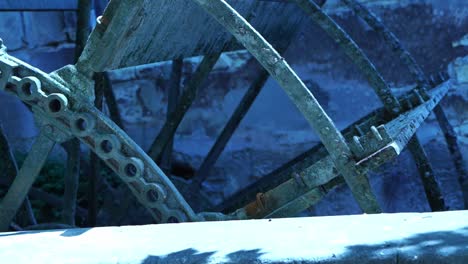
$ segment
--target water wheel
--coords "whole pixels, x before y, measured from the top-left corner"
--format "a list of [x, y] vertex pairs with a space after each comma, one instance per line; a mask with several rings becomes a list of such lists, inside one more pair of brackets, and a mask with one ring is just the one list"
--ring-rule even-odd
[[[344, 30], [320, 8], [326, 1], [317, 3], [311, 0], [271, 1], [177, 0], [147, 1], [143, 0], [111, 0], [90, 36], [77, 63], [47, 74], [9, 55], [3, 45], [0, 55], [0, 89], [16, 96], [30, 108], [41, 131], [0, 205], [0, 228], [5, 231], [23, 202], [54, 144], [77, 144], [77, 139], [84, 144], [125, 182], [137, 199], [150, 213], [156, 223], [258, 218], [292, 216], [315, 204], [330, 190], [340, 184], [347, 184], [363, 213], [378, 213], [382, 211], [368, 181], [367, 172], [396, 157], [407, 146], [415, 159], [432, 210], [445, 210], [445, 204], [431, 166], [415, 134], [416, 130], [434, 110], [454, 159], [459, 176], [459, 182], [467, 194], [467, 181], [455, 135], [438, 103], [452, 86], [444, 74], [435, 80], [428, 80], [414, 60], [389, 30], [366, 8], [354, 0], [341, 1], [385, 39], [413, 74], [416, 84], [410, 92], [398, 98], [392, 94], [389, 86], [365, 54]], [[200, 196], [200, 186], [269, 76], [277, 81], [323, 142], [287, 163], [214, 208], [198, 204], [195, 211], [187, 202]], [[212, 69], [222, 53], [246, 48], [264, 68], [258, 75], [192, 179], [179, 191], [163, 171], [167, 150], [182, 119], [196, 96], [197, 89]], [[148, 150], [143, 150], [119, 127], [118, 115], [111, 119], [96, 107], [95, 98], [100, 99], [106, 92], [106, 87], [95, 95], [93, 75], [111, 70], [153, 62], [173, 60], [173, 72], [180, 71], [181, 57], [205, 56], [177, 101], [170, 102], [167, 121]], [[366, 116], [342, 131], [338, 129], [311, 92], [280, 54], [286, 50], [300, 23], [316, 23], [339, 45], [363, 73], [385, 107]], [[106, 74], [98, 74], [102, 80], [106, 81]]]

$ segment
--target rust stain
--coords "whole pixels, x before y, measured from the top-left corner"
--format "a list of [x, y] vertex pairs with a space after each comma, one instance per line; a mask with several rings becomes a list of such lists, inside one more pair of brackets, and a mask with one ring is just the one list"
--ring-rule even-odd
[[97, 24], [97, 29], [102, 32], [105, 32], [110, 22], [107, 17], [103, 16], [98, 16], [96, 20]]
[[256, 198], [256, 200], [248, 204], [244, 207], [246, 213], [249, 218], [260, 218], [264, 215], [265, 209], [265, 197], [264, 193], [257, 193]]

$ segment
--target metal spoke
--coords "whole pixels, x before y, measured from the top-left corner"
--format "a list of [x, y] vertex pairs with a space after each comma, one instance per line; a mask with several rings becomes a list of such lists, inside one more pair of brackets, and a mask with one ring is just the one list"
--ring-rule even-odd
[[201, 183], [208, 177], [210, 170], [217, 160], [240, 123], [245, 115], [248, 111], [268, 79], [269, 75], [267, 71], [262, 68], [256, 79], [244, 95], [240, 103], [223, 129], [221, 133], [205, 158], [194, 177], [194, 181], [192, 183], [195, 189], [200, 187]]
[[446, 210], [445, 203], [441, 191], [435, 178], [433, 169], [428, 160], [427, 156], [416, 135], [409, 141], [408, 147], [412, 154], [414, 160], [418, 169], [420, 177], [422, 181], [424, 190], [429, 204], [432, 211], [442, 211]]
[[[62, 217], [65, 223], [72, 226], [75, 226], [75, 220], [76, 206], [79, 182], [80, 160], [80, 141], [74, 138], [62, 144], [62, 145], [67, 153], [67, 158], [64, 182], [64, 203], [62, 213]], [[83, 50], [90, 32], [90, 25], [91, 1], [87, 0], [78, 0], [77, 25], [76, 36], [75, 59], [77, 62]]]
[[205, 56], [190, 80], [187, 86], [180, 97], [178, 106], [172, 113], [165, 123], [163, 127], [149, 149], [148, 154], [154, 161], [159, 161], [164, 148], [173, 138], [177, 128], [191, 105], [195, 99], [198, 89], [205, 80], [213, 68], [220, 57], [221, 53], [218, 53]]
[[[91, 227], [95, 226], [97, 222], [97, 203], [98, 197], [97, 186], [100, 176], [100, 172], [102, 167], [102, 163], [98, 156], [92, 151], [89, 158], [89, 168], [88, 193], [88, 212], [87, 225]], [[95, 91], [95, 100], [94, 104], [97, 110], [102, 111], [103, 105], [103, 101], [105, 86], [105, 77], [103, 73], [97, 73], [94, 75], [95, 85], [94, 87]]]
[[92, 0], [78, 0], [77, 25], [76, 37], [75, 58], [76, 62], [81, 55], [81, 54], [85, 46], [91, 29], [90, 26], [90, 21], [92, 5]]
[[[64, 205], [63, 198], [56, 195], [48, 193], [40, 189], [33, 187], [29, 190], [28, 196], [30, 196], [32, 200], [33, 199], [42, 201], [51, 206], [60, 210], [62, 210]], [[86, 217], [87, 213], [85, 209], [81, 207], [77, 206], [76, 209], [76, 213], [79, 217], [84, 219]], [[0, 179], [0, 186], [8, 188], [11, 183], [11, 181], [1, 178]], [[30, 221], [32, 225], [37, 224], [37, 222], [34, 218], [34, 221]]]
[[[3, 127], [0, 123], [0, 157], [3, 157], [0, 161], [0, 171], [3, 171], [5, 178], [6, 176], [5, 182], [7, 182], [7, 188], [11, 184], [18, 173], [18, 169], [16, 160], [12, 153], [11, 148], [7, 139], [4, 133]], [[27, 195], [22, 206], [24, 209], [28, 218], [29, 224], [37, 224], [37, 221], [34, 215], [30, 201]]]
[[466, 172], [465, 164], [459, 147], [458, 146], [456, 134], [449, 122], [448, 118], [444, 113], [442, 108], [439, 106], [434, 109], [435, 115], [441, 127], [443, 132], [450, 152], [454, 161], [455, 169], [458, 174], [458, 181], [460, 185], [463, 194], [464, 204], [464, 208], [468, 210], [468, 176]]
[[38, 136], [18, 173], [18, 174], [10, 188], [0, 204], [0, 231], [6, 231], [9, 225], [26, 196], [29, 190], [36, 179], [48, 156], [55, 144], [55, 142], [49, 138], [48, 132], [46, 130], [51, 127], [43, 127]]
[[102, 92], [105, 99], [105, 102], [109, 111], [109, 114], [112, 121], [118, 126], [122, 129], [124, 130], [124, 128], [117, 102], [114, 92], [112, 88], [112, 84], [108, 74], [108, 72], [105, 72], [101, 73], [103, 79], [102, 80], [102, 87], [103, 91]]
[[65, 223], [74, 227], [75, 221], [76, 204], [78, 192], [79, 179], [80, 163], [80, 144], [79, 140], [75, 139], [71, 139], [63, 144], [65, 149], [67, 153], [67, 159], [65, 175], [64, 184], [64, 204], [62, 213], [62, 217]]
[[[176, 109], [178, 103], [180, 88], [180, 84], [182, 76], [183, 63], [183, 59], [172, 60], [172, 68], [170, 80], [170, 84], [168, 88], [168, 102], [167, 111], [166, 122], [170, 122], [171, 115]], [[163, 170], [166, 174], [170, 173], [171, 169], [171, 165], [172, 161], [171, 160], [173, 148], [173, 137], [167, 144], [165, 148], [164, 148], [162, 156], [160, 165]]]

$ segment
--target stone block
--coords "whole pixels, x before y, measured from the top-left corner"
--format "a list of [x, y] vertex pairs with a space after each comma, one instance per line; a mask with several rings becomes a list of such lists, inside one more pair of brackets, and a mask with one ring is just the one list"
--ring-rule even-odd
[[454, 78], [457, 83], [460, 84], [468, 84], [468, 56], [460, 58], [457, 58], [449, 67], [449, 72], [452, 78]]
[[8, 50], [15, 50], [20, 49], [23, 45], [23, 40], [24, 34], [22, 21], [20, 13], [5, 12], [0, 14], [0, 36], [3, 40], [5, 45], [7, 46]]
[[59, 43], [67, 41], [64, 16], [63, 12], [25, 12], [24, 15], [25, 40], [28, 46], [32, 48], [37, 47], [48, 45], [56, 45]]

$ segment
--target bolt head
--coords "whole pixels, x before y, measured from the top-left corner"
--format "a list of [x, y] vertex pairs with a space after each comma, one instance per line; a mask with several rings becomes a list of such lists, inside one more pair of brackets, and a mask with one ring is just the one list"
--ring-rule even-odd
[[44, 132], [49, 133], [47, 134], [51, 134], [55, 131], [54, 130], [53, 126], [49, 125], [45, 125], [43, 128]]

